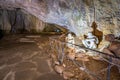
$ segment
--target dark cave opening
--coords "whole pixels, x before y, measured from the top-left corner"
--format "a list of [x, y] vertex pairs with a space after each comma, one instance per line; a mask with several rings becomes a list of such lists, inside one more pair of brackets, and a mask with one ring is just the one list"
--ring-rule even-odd
[[44, 22], [40, 20], [36, 17], [31, 14], [30, 14], [27, 12], [26, 12], [19, 8], [16, 8], [11, 10], [7, 9], [9, 10], [5, 9], [0, 9], [0, 37], [1, 39], [4, 35], [9, 34], [48, 34], [46, 35], [51, 34], [49, 35], [56, 34], [54, 35], [59, 34], [67, 33], [68, 31], [67, 29], [61, 26], [54, 24]]

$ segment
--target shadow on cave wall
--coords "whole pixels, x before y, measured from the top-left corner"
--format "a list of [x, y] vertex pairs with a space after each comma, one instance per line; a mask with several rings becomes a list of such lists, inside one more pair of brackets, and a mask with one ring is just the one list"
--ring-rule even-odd
[[1, 17], [0, 22], [0, 30], [5, 33], [22, 33], [26, 31], [25, 27], [26, 29], [25, 20], [25, 14], [20, 10], [22, 9], [17, 8], [13, 10], [0, 9], [0, 19]]
[[19, 34], [23, 33], [22, 34], [26, 33], [30, 34], [28, 33], [36, 34], [36, 33], [38, 34], [42, 32], [45, 32], [49, 34], [50, 32], [59, 33], [66, 32], [66, 29], [61, 26], [53, 24], [47, 23], [44, 22], [40, 20], [34, 16], [24, 11], [24, 12], [19, 8], [15, 8], [17, 9], [11, 10], [0, 9], [0, 26], [1, 24], [0, 29], [1, 30], [0, 33], [1, 34], [4, 32], [10, 34], [8, 33], [12, 34], [10, 33], [15, 34]]
[[8, 34], [12, 35], [17, 34], [33, 34], [37, 35], [35, 34], [40, 35], [40, 34], [43, 35], [60, 35], [66, 33], [68, 31], [65, 27], [54, 24], [47, 23], [40, 20], [36, 17], [33, 15], [31, 15], [31, 14], [24, 11], [19, 8], [16, 8], [12, 10], [0, 9], [0, 39], [1, 39]]
[[[11, 11], [7, 11], [8, 13], [8, 18], [11, 26], [10, 33], [23, 33], [27, 31], [25, 28], [26, 28], [25, 23], [25, 14], [22, 13], [20, 8], [15, 9], [17, 10]], [[13, 14], [13, 15], [12, 16], [12, 14]]]

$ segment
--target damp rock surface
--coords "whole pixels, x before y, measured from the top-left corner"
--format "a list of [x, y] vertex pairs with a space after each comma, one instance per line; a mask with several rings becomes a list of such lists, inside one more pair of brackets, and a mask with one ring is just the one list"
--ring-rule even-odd
[[[7, 35], [1, 40], [0, 41], [0, 73], [0, 80], [63, 80], [63, 78], [61, 76], [54, 72], [54, 71], [51, 66], [50, 62], [51, 60], [49, 56], [50, 53], [49, 52], [50, 47], [49, 44], [48, 36], [44, 36], [44, 37], [39, 35], [40, 37], [32, 37], [28, 38], [31, 39], [35, 41], [34, 43], [28, 42], [20, 42], [19, 39], [23, 38], [27, 38], [26, 35]], [[32, 35], [27, 35], [30, 36]], [[40, 49], [39, 47], [40, 45]]]

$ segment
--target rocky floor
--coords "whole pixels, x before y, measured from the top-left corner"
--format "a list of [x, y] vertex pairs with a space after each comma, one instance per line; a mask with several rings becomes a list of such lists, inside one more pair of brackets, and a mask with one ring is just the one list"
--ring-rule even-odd
[[[63, 78], [59, 76], [59, 75], [55, 73], [50, 64], [49, 51], [50, 47], [48, 46], [49, 42], [48, 43], [48, 38], [46, 35], [45, 37], [41, 36], [35, 37], [30, 37], [30, 35], [28, 41], [25, 36], [27, 35], [7, 35], [1, 40], [0, 41], [0, 80], [63, 80]], [[32, 40], [34, 41], [31, 41]]]
[[[69, 80], [94, 80], [96, 79], [91, 79], [91, 76], [90, 76], [84, 72], [78, 69], [70, 60], [66, 59], [64, 61], [64, 66], [66, 66], [63, 74], [62, 75], [57, 74], [53, 69], [53, 67], [51, 67], [51, 61], [53, 62], [50, 56], [51, 56], [51, 50], [49, 41], [49, 37], [55, 37], [57, 36], [38, 35], [22, 34], [18, 34], [16, 35], [8, 35], [4, 36], [4, 38], [0, 40], [0, 80], [64, 80], [66, 76], [71, 76], [70, 72], [74, 73], [74, 77], [73, 77]], [[85, 62], [84, 63], [89, 70], [93, 72], [100, 73], [99, 75], [102, 79], [100, 80], [106, 80], [106, 76], [107, 72], [106, 69], [108, 66], [108, 64], [107, 64], [103, 61], [94, 60], [90, 58], [87, 58], [90, 60]], [[110, 74], [111, 80], [120, 80], [120, 74], [117, 68], [114, 65], [111, 70], [111, 76]], [[58, 67], [57, 67], [59, 71], [62, 70]], [[52, 53], [52, 55], [54, 54], [56, 53]], [[53, 44], [50, 45], [54, 45], [54, 42]], [[104, 70], [105, 68], [105, 72]], [[70, 75], [68, 75], [69, 73]], [[81, 61], [81, 58], [80, 59]], [[62, 76], [63, 75], [63, 78]]]

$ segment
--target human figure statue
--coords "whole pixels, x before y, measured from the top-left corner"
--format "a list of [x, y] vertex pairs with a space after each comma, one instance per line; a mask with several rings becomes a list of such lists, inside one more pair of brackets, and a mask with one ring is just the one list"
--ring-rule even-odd
[[67, 46], [69, 48], [73, 48], [76, 47], [72, 44], [75, 44], [75, 40], [71, 33], [69, 33], [66, 38]]
[[97, 45], [99, 42], [98, 38], [95, 36], [90, 32], [87, 34], [87, 38], [83, 40], [82, 41], [83, 45], [88, 48], [92, 49], [96, 49], [97, 47]]

